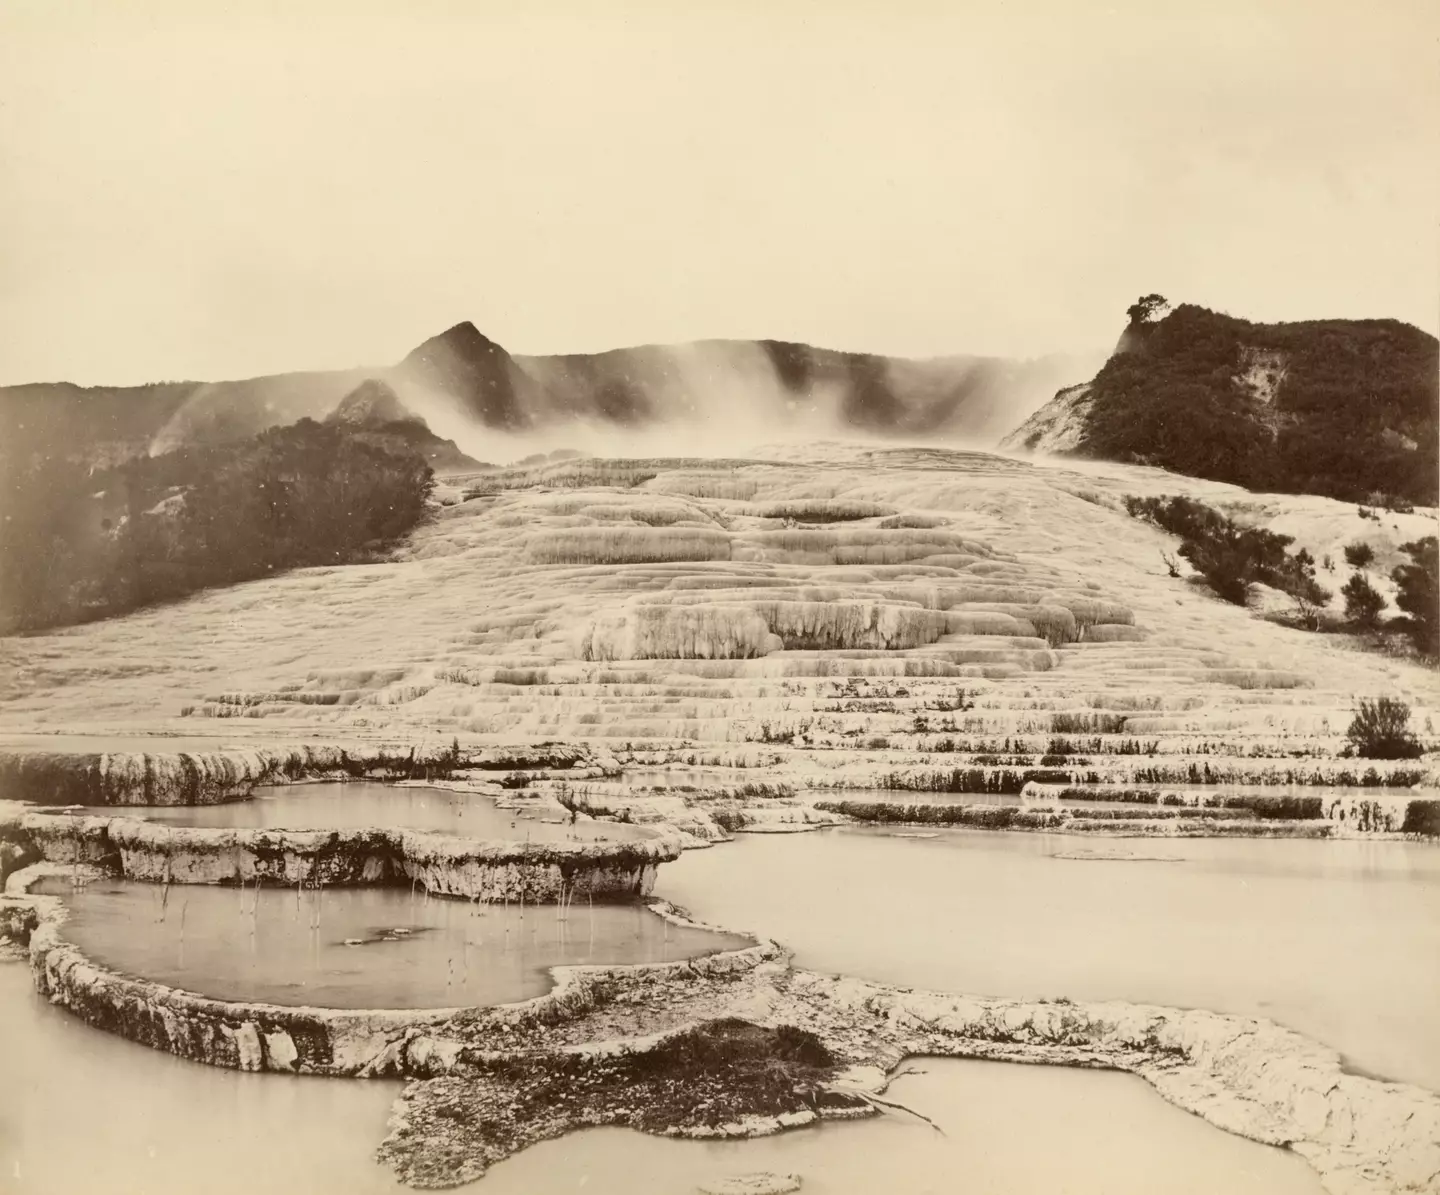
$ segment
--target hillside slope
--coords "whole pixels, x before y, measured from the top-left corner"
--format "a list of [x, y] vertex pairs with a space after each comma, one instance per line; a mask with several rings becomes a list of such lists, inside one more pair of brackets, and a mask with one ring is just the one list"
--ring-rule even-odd
[[1057, 354], [1027, 361], [967, 356], [914, 360], [841, 352], [779, 341], [703, 341], [678, 345], [646, 345], [600, 353], [545, 356], [514, 356], [467, 321], [431, 338], [392, 367], [291, 373], [235, 381], [185, 382], [126, 388], [83, 388], [64, 383], [0, 387], [0, 443], [17, 455], [58, 454], [90, 466], [108, 466], [136, 455], [233, 442], [302, 418], [325, 419], [358, 387], [370, 380], [385, 383], [398, 397], [400, 418], [421, 418], [440, 435], [458, 438], [472, 453], [494, 433], [540, 431], [582, 424], [594, 427], [753, 426], [768, 435], [791, 424], [834, 431], [857, 428], [876, 435], [935, 436], [991, 445], [1062, 386], [1094, 370], [1099, 359]]
[[1131, 325], [1117, 350], [1081, 395], [1076, 387], [1062, 392], [1001, 443], [1008, 450], [1062, 453], [1154, 465], [1178, 472], [1271, 492], [1314, 493], [1356, 503], [1396, 499], [1435, 506], [1440, 488], [1440, 428], [1437, 422], [1437, 340], [1423, 331], [1394, 320], [1257, 324], [1192, 305], [1182, 305], [1154, 324]]

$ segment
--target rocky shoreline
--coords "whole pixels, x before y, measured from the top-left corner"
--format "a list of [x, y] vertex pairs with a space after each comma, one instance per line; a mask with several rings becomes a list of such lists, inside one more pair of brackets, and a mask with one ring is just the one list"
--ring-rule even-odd
[[[930, 1055], [1117, 1069], [1140, 1075], [1170, 1101], [1231, 1132], [1295, 1150], [1307, 1159], [1335, 1195], [1440, 1191], [1440, 1094], [1345, 1073], [1336, 1052], [1264, 1020], [1142, 1005], [987, 999], [907, 989], [797, 970], [774, 942], [679, 963], [555, 968], [556, 988], [532, 1000], [489, 1008], [349, 1011], [221, 1002], [118, 974], [92, 962], [63, 939], [63, 901], [25, 892], [34, 879], [68, 869], [40, 863], [13, 875], [0, 906], [0, 930], [25, 941], [39, 990], [94, 1025], [198, 1062], [249, 1070], [409, 1078], [378, 1156], [413, 1186], [457, 1185], [541, 1138], [596, 1124], [617, 1124], [679, 1137], [750, 1136], [802, 1127], [823, 1118], [873, 1114], [894, 1069], [908, 1056]], [[683, 923], [683, 914], [659, 903], [655, 911]]]

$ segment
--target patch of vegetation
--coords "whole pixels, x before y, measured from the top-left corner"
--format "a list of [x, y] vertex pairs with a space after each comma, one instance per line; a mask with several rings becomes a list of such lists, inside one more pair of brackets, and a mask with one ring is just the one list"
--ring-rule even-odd
[[349, 427], [304, 420], [222, 448], [192, 449], [134, 460], [95, 474], [57, 457], [6, 461], [4, 517], [0, 522], [0, 632], [22, 631], [109, 616], [206, 588], [268, 576], [288, 568], [367, 561], [421, 521], [433, 483], [431, 468], [417, 455], [379, 444]]
[[1366, 630], [1374, 629], [1378, 624], [1379, 616], [1386, 604], [1384, 597], [1373, 587], [1362, 573], [1356, 571], [1341, 589], [1345, 604], [1345, 618], [1355, 627]]
[[1375, 555], [1372, 546], [1362, 540], [1345, 546], [1343, 550], [1344, 557], [1347, 563], [1354, 568], [1361, 569], [1368, 567], [1374, 560]]
[[[1379, 498], [1434, 505], [1440, 492], [1440, 452], [1435, 337], [1396, 320], [1326, 321], [1261, 325], [1184, 303], [1162, 319], [1133, 318], [1124, 341], [1090, 385], [1091, 408], [1080, 451], [1088, 455], [1139, 462], [1264, 491], [1317, 493], [1356, 503]], [[1284, 365], [1272, 378], [1274, 397], [1269, 404], [1253, 396], [1239, 380], [1256, 352], [1272, 354]]]
[[1440, 799], [1411, 800], [1407, 805], [1405, 818], [1400, 832], [1428, 837], [1440, 837]]
[[1263, 529], [1243, 527], [1204, 503], [1179, 495], [1166, 498], [1128, 496], [1125, 500], [1126, 512], [1181, 538], [1180, 555], [1189, 561], [1221, 599], [1244, 606], [1255, 583], [1263, 583], [1291, 595], [1304, 606], [1317, 607], [1325, 604], [1331, 595], [1315, 581], [1315, 561], [1305, 549], [1292, 554], [1288, 549], [1294, 538]]
[[1382, 697], [1374, 701], [1363, 700], [1347, 731], [1347, 737], [1356, 755], [1363, 758], [1392, 760], [1418, 758], [1423, 752], [1422, 745], [1408, 727], [1411, 710], [1403, 702], [1387, 697]]
[[1440, 655], [1440, 550], [1436, 536], [1428, 536], [1419, 540], [1402, 544], [1400, 549], [1411, 558], [1409, 562], [1396, 567], [1390, 574], [1398, 589], [1396, 604], [1409, 617], [1390, 621], [1387, 628], [1407, 635], [1420, 655], [1431, 657]]
[[792, 1026], [762, 1027], [737, 1018], [720, 1018], [682, 1031], [645, 1050], [512, 1052], [502, 1056], [468, 1056], [463, 1073], [418, 1084], [409, 1094], [405, 1118], [383, 1145], [380, 1153], [411, 1186], [449, 1186], [479, 1177], [490, 1165], [530, 1144], [582, 1125], [612, 1124], [654, 1133], [733, 1123], [751, 1117], [772, 1117], [826, 1107], [866, 1107], [862, 1098], [829, 1088], [838, 1063], [815, 1033]]

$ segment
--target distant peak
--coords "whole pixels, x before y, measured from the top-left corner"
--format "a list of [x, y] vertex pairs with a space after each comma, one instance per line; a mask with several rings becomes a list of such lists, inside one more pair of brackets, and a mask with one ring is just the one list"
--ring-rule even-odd
[[440, 334], [429, 339], [409, 354], [409, 359], [428, 356], [438, 350], [443, 349], [463, 359], [476, 359], [493, 355], [509, 356], [503, 348], [480, 332], [473, 323], [467, 320], [454, 325]]

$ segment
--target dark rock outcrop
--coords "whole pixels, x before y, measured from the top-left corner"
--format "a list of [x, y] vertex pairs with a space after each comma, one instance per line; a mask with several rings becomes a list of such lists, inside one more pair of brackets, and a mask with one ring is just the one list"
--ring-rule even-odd
[[1261, 325], [1185, 303], [1157, 322], [1129, 326], [1108, 362], [1086, 386], [1065, 388], [1001, 443], [1003, 449], [1061, 453], [1138, 463], [1269, 492], [1311, 493], [1372, 505], [1397, 501], [1434, 506], [1440, 499], [1440, 393], [1437, 389], [1436, 338], [1396, 320], [1336, 320]]
[[437, 436], [430, 429], [424, 419], [408, 409], [389, 382], [371, 377], [346, 395], [325, 420], [351, 427], [367, 440], [397, 451], [410, 451], [422, 457], [437, 474], [471, 472], [485, 467], [480, 462], [461, 451], [454, 441]]

